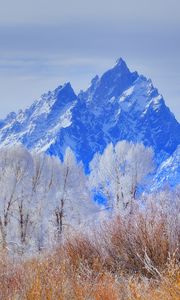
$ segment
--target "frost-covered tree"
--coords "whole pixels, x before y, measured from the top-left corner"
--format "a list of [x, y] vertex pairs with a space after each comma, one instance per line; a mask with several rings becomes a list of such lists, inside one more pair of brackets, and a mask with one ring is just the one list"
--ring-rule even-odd
[[86, 176], [85, 176], [82, 163], [78, 163], [76, 159], [74, 154], [70, 148], [67, 148], [64, 157], [64, 159], [60, 166], [59, 182], [59, 186], [58, 197], [55, 198], [54, 209], [54, 219], [53, 219], [56, 230], [56, 236], [58, 241], [61, 241], [63, 231], [70, 228], [78, 225], [85, 221], [95, 212], [96, 208], [92, 201], [91, 202], [90, 194], [88, 189]]
[[38, 249], [39, 251], [48, 246], [54, 241], [54, 233], [55, 231], [56, 240], [60, 241], [66, 229], [79, 225], [94, 211], [95, 206], [91, 200], [88, 190], [86, 177], [84, 173], [82, 164], [77, 162], [73, 153], [70, 149], [66, 150], [63, 163], [58, 158], [48, 156], [44, 154], [31, 153], [20, 145], [0, 150], [0, 240], [4, 249], [14, 244], [15, 249], [23, 253], [28, 250]]
[[13, 215], [13, 225], [16, 230], [16, 234], [11, 235], [11, 240], [16, 235], [16, 241], [20, 248], [23, 253], [24, 249], [31, 237], [32, 231], [32, 224], [33, 226], [32, 217], [32, 211], [35, 205], [31, 196], [31, 180], [33, 172], [33, 162], [32, 157], [28, 151], [21, 146], [17, 148], [13, 154], [13, 147], [10, 151], [13, 158], [13, 165], [10, 161], [11, 172], [14, 173], [16, 180], [17, 178], [18, 184], [15, 193], [15, 197]]
[[120, 141], [114, 147], [111, 143], [107, 146], [102, 155], [98, 153], [96, 154], [90, 164], [90, 184], [91, 188], [96, 192], [100, 193], [105, 196], [108, 202], [109, 206], [114, 211], [118, 211], [126, 208], [130, 209], [131, 204], [132, 200], [136, 198], [137, 189], [139, 185], [143, 183], [144, 180], [147, 176], [153, 169], [153, 152], [150, 148], [146, 148], [143, 144], [136, 144], [130, 143], [126, 141]]
[[[2, 149], [0, 151], [0, 212], [0, 224], [1, 242], [4, 249], [7, 245], [7, 240], [12, 236], [8, 233], [12, 232], [13, 226], [13, 218], [16, 218], [17, 203], [20, 204], [20, 202], [24, 196], [23, 194], [29, 177], [29, 173], [31, 169], [31, 157], [27, 150], [20, 146], [17, 146], [12, 148]], [[18, 204], [18, 210], [20, 207]]]
[[56, 196], [58, 192], [59, 188], [59, 184], [56, 177], [59, 177], [60, 171], [59, 164], [60, 166], [60, 161], [54, 157], [50, 157], [44, 154], [40, 154], [32, 153], [33, 163], [33, 175], [31, 181], [32, 185], [31, 186], [31, 191], [30, 195], [34, 202], [36, 210], [34, 214], [34, 238], [36, 247], [40, 251], [48, 244], [49, 238], [48, 234], [49, 226], [50, 213], [53, 200]]

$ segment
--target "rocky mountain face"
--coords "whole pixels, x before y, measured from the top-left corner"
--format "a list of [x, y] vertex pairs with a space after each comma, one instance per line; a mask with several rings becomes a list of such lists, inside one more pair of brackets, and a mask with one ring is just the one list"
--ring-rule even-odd
[[23, 144], [28, 148], [39, 152], [44, 151], [49, 154], [53, 155], [57, 155], [62, 159], [66, 148], [69, 146], [76, 154], [78, 160], [82, 160], [86, 169], [95, 152], [100, 151], [101, 153], [109, 142], [115, 143], [123, 139], [134, 142], [142, 142], [147, 146], [151, 146], [155, 152], [155, 156], [158, 167], [159, 176], [165, 176], [166, 170], [171, 174], [173, 169], [171, 166], [174, 160], [179, 162], [179, 155], [176, 155], [177, 150], [180, 143], [180, 125], [175, 118], [166, 105], [162, 96], [153, 85], [150, 79], [129, 70], [125, 62], [120, 58], [113, 68], [104, 73], [101, 77], [96, 76], [91, 82], [90, 87], [85, 91], [81, 91], [77, 96], [68, 82], [51, 92], [44, 94], [39, 100], [34, 102], [31, 107], [17, 113], [10, 113], [5, 120], [0, 120], [0, 147], [14, 144], [19, 142]]
[[167, 185], [173, 187], [178, 186], [176, 185], [180, 184], [180, 145], [179, 145], [172, 155], [167, 159], [161, 163], [157, 170], [157, 171], [153, 179], [153, 183], [151, 189], [154, 190], [155, 190], [162, 187]]

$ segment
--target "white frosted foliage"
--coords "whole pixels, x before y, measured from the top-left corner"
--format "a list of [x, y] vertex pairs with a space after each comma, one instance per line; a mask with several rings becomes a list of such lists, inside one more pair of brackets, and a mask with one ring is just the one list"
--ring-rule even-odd
[[1, 193], [0, 200], [0, 241], [3, 249], [8, 249], [22, 253], [26, 251], [39, 251], [55, 242], [60, 241], [67, 230], [74, 228], [87, 220], [95, 210], [95, 206], [91, 200], [87, 185], [86, 177], [84, 173], [82, 164], [77, 162], [73, 152], [68, 148], [65, 154], [63, 163], [58, 158], [48, 156], [44, 154], [31, 153], [20, 145], [18, 146], [0, 149], [0, 189]]
[[115, 211], [123, 210], [130, 207], [132, 202], [136, 197], [138, 185], [142, 184], [145, 179], [149, 173], [153, 170], [153, 152], [150, 148], [146, 148], [143, 144], [133, 144], [126, 141], [120, 141], [114, 147], [111, 143], [107, 146], [102, 155], [96, 154], [90, 164], [91, 172], [89, 177], [91, 189], [99, 193], [103, 194], [106, 198], [108, 202], [109, 207]]

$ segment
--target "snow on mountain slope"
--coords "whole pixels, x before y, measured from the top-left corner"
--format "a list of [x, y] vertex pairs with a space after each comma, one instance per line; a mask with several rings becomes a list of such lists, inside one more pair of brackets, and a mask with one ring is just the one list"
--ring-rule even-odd
[[180, 145], [179, 145], [172, 155], [160, 165], [155, 176], [153, 181], [152, 190], [163, 187], [164, 186], [169, 185], [172, 187], [176, 186], [176, 185], [180, 184]]
[[180, 143], [180, 125], [165, 104], [163, 97], [159, 93], [150, 80], [136, 72], [131, 72], [123, 60], [119, 59], [113, 68], [104, 73], [101, 77], [97, 76], [93, 79], [89, 88], [85, 91], [76, 96], [70, 84], [58, 87], [55, 91], [45, 94], [29, 108], [22, 112], [9, 114], [5, 120], [1, 120], [0, 125], [0, 146], [4, 146], [20, 142], [24, 144], [27, 148], [37, 151], [45, 151], [52, 155], [57, 155], [61, 158], [63, 157], [66, 147], [69, 146], [74, 150], [78, 159], [84, 162], [86, 169], [95, 152], [100, 151], [101, 153], [109, 142], [115, 143], [120, 140], [124, 139], [135, 142], [142, 142], [148, 146], [152, 146], [155, 152], [157, 164], [159, 164], [172, 155]]
[[0, 138], [1, 146], [5, 146], [13, 144], [18, 142], [23, 143], [26, 147], [30, 149], [34, 149], [38, 151], [46, 151], [49, 147], [56, 139], [56, 135], [61, 128], [65, 128], [71, 124], [71, 111], [75, 104], [76, 104], [77, 98], [69, 83], [68, 83], [63, 86], [59, 86], [55, 91], [42, 95], [40, 100], [34, 102], [33, 105], [24, 111], [19, 111], [17, 115], [13, 113], [7, 116], [4, 122], [4, 126], [0, 129]]

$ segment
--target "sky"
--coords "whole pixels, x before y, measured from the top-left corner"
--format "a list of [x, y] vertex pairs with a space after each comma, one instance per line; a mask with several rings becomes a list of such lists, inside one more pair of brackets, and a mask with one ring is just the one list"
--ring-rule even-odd
[[72, 86], [76, 92], [89, 86], [91, 80], [96, 74], [100, 75], [105, 71], [113, 66], [118, 58], [122, 57], [132, 71], [136, 71], [152, 79], [153, 83], [164, 97], [167, 104], [180, 122], [180, 0], [153, 0], [149, 1], [143, 0], [93, 0], [89, 1], [83, 0], [28, 0], [0, 0], [0, 118], [4, 118], [8, 112], [26, 108], [48, 90], [52, 90], [65, 82], [71, 82]]

